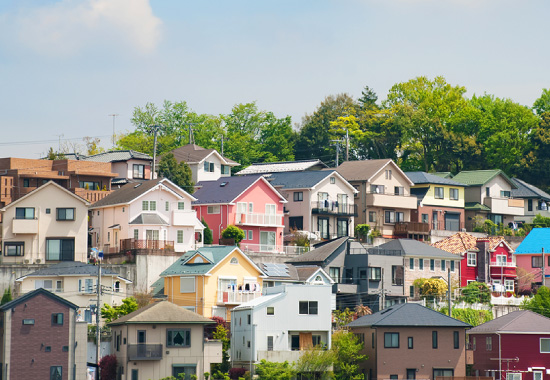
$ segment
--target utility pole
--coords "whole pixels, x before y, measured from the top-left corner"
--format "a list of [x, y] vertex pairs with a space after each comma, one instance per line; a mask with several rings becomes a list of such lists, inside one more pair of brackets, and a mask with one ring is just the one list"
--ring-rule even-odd
[[100, 358], [101, 336], [100, 323], [101, 295], [102, 291], [101, 282], [101, 261], [103, 257], [103, 252], [98, 250], [97, 248], [94, 248], [94, 252], [96, 253], [97, 257], [98, 264], [97, 292], [96, 319], [96, 344], [97, 342], [96, 351], [96, 362], [97, 366], [96, 371], [96, 379], [99, 379], [99, 368]]
[[545, 262], [544, 247], [541, 248], [542, 256], [542, 285], [545, 286]]
[[349, 131], [350, 130], [346, 129], [346, 161], [349, 161]]
[[153, 163], [151, 179], [155, 179], [156, 167], [156, 156], [157, 140], [157, 136], [158, 132], [161, 127], [160, 125], [153, 125], [148, 127], [150, 133], [152, 131], [154, 134], [154, 142], [153, 159]]
[[61, 151], [61, 138], [64, 137], [64, 134], [59, 134], [61, 135], [55, 135], [58, 136], [59, 140], [58, 147], [58, 153], [62, 152]]
[[113, 119], [113, 135], [112, 139], [113, 147], [114, 149], [116, 141], [115, 126], [115, 119], [120, 115], [118, 114], [109, 114], [108, 116], [112, 117]]
[[452, 311], [451, 292], [452, 288], [451, 283], [451, 269], [449, 268], [447, 269], [448, 273], [448, 314], [451, 318], [452, 316]]
[[335, 167], [338, 167], [339, 165], [339, 152], [341, 140], [337, 139], [339, 140], [330, 140], [330, 142], [334, 144], [331, 145], [336, 145], [336, 163]]
[[384, 276], [384, 268], [381, 268], [381, 288], [380, 297], [380, 305], [379, 307], [380, 311], [384, 309], [385, 305], [385, 295]]
[[192, 126], [195, 125], [199, 124], [198, 123], [194, 123], [188, 122], [190, 123], [184, 123], [182, 124], [188, 126], [189, 132], [189, 144], [194, 144], [194, 139]]

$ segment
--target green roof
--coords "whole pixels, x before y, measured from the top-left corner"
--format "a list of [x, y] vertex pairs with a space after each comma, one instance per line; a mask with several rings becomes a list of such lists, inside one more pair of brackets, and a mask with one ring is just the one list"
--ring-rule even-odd
[[[167, 276], [194, 275], [202, 275], [207, 273], [215, 266], [237, 248], [236, 246], [213, 246], [209, 247], [203, 247], [197, 250], [188, 251], [169, 267], [160, 274], [161, 277]], [[188, 263], [187, 261], [196, 254], [200, 254], [204, 257], [211, 258], [211, 262], [196, 263]]]
[[497, 169], [493, 170], [485, 170], [463, 171], [459, 173], [455, 176], [453, 178], [454, 181], [460, 182], [469, 186], [481, 186], [485, 184], [497, 176], [500, 175], [510, 184], [513, 189], [517, 188], [516, 184], [501, 170]]
[[490, 212], [491, 210], [489, 207], [482, 204], [478, 202], [466, 202], [465, 205], [464, 209], [467, 210], [485, 211]]
[[452, 173], [450, 172], [436, 172], [431, 174], [438, 176], [442, 178], [448, 179], [452, 179], [453, 177]]

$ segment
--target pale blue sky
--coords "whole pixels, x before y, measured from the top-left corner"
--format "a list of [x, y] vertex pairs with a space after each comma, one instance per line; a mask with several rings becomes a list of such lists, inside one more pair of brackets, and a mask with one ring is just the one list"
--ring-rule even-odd
[[287, 1], [81, 0], [0, 0], [0, 124], [3, 136], [0, 142], [0, 157], [11, 156], [37, 158], [51, 146], [57, 147], [58, 134], [79, 144], [84, 136], [101, 136], [103, 145], [109, 148], [113, 113], [119, 114], [116, 123], [117, 132], [132, 130], [130, 120], [133, 108], [151, 102], [161, 104], [163, 100], [186, 101], [195, 112], [213, 114], [229, 113], [234, 104], [255, 101], [260, 109], [274, 112], [279, 117], [290, 115], [295, 123], [314, 110], [327, 95], [346, 92], [357, 98], [366, 84], [383, 99], [392, 85], [422, 75], [430, 77], [443, 75], [449, 83], [465, 86], [469, 96], [486, 92], [530, 106], [545, 88], [550, 87], [549, 50], [550, 23], [546, 22], [550, 5], [547, 1], [467, 0], [389, 0]]

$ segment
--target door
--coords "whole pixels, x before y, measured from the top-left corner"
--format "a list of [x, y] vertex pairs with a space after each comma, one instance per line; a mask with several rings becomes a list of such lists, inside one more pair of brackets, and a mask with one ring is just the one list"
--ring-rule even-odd
[[406, 379], [411, 380], [417, 379], [416, 378], [416, 369], [407, 369], [406, 372]]
[[445, 216], [445, 230], [452, 231], [459, 231], [460, 227], [460, 214], [452, 213], [446, 213]]
[[260, 234], [260, 251], [265, 252], [271, 252], [275, 251], [276, 245], [276, 233], [272, 231], [261, 231]]
[[138, 353], [137, 353], [139, 357], [146, 357], [146, 330], [138, 330], [137, 333], [137, 338], [138, 348], [137, 346]]
[[147, 248], [150, 249], [158, 249], [159, 231], [157, 230], [146, 230], [146, 234]]
[[436, 211], [435, 210], [432, 214], [432, 225], [433, 223], [432, 229], [437, 230], [439, 229], [438, 218], [438, 212]]
[[318, 218], [318, 229], [320, 234], [320, 238], [323, 239], [329, 239], [329, 227], [328, 218]]
[[291, 338], [291, 349], [292, 351], [296, 351], [300, 350], [300, 336], [298, 335], [292, 335]]
[[329, 205], [328, 198], [329, 200], [329, 196], [328, 193], [324, 192], [319, 192], [318, 195], [318, 207], [321, 209], [328, 209]]
[[266, 204], [265, 207], [265, 213], [266, 217], [265, 224], [270, 225], [277, 225], [276, 216], [276, 205], [274, 204]]

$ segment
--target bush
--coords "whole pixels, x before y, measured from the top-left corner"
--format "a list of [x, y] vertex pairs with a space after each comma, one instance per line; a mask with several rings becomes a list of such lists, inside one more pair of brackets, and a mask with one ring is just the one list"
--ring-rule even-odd
[[[469, 308], [462, 309], [456, 308], [452, 308], [452, 317], [474, 326], [474, 327], [492, 320], [493, 316], [492, 312], [488, 310], [476, 310]], [[442, 314], [448, 315], [448, 307], [444, 307], [439, 310]]]
[[244, 232], [239, 228], [233, 225], [229, 225], [227, 228], [222, 231], [222, 237], [225, 239], [233, 239], [235, 243], [235, 244], [239, 244], [245, 237]]
[[100, 371], [100, 378], [103, 380], [116, 380], [117, 370], [117, 360], [116, 355], [112, 354], [102, 357], [99, 363]]
[[462, 289], [461, 295], [458, 300], [460, 302], [465, 302], [470, 304], [477, 303], [482, 303], [489, 304], [491, 300], [491, 291], [486, 283], [479, 282], [470, 282], [466, 287]]
[[241, 368], [233, 367], [235, 368], [231, 368], [228, 373], [229, 377], [233, 380], [237, 380], [242, 377], [243, 377], [246, 371], [246, 369], [245, 368]]
[[203, 232], [203, 243], [206, 244], [212, 244], [213, 242], [213, 233], [206, 222], [205, 221], [203, 217], [201, 220], [201, 221], [205, 228]]

